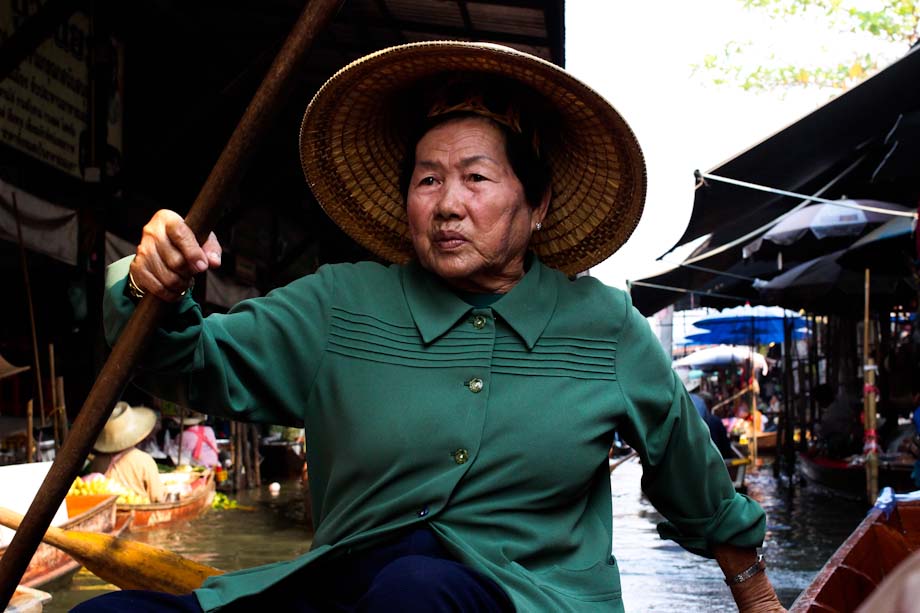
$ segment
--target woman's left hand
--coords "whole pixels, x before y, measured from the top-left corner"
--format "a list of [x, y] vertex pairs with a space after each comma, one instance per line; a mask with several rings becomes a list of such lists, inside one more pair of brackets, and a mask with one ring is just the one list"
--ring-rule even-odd
[[744, 582], [732, 586], [731, 591], [740, 613], [786, 613], [786, 610], [779, 601], [774, 590], [765, 573], [762, 572]]

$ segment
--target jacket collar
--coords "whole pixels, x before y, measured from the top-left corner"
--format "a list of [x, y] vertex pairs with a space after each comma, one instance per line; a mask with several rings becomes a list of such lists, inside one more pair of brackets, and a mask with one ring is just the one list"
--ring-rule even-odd
[[[493, 304], [491, 308], [521, 337], [528, 349], [532, 349], [543, 332], [556, 309], [557, 291], [554, 272], [547, 268], [533, 255], [532, 260], [528, 271], [512, 290]], [[474, 308], [456, 295], [450, 287], [435, 275], [425, 270], [415, 261], [402, 268], [402, 283], [405, 297], [412, 317], [424, 343], [429, 344], [444, 334]]]

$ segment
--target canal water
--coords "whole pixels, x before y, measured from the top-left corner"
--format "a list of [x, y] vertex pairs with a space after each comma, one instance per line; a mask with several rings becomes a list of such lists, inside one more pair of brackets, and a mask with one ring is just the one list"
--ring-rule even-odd
[[[716, 612], [737, 610], [716, 563], [687, 553], [671, 542], [659, 539], [655, 526], [662, 519], [639, 490], [641, 468], [636, 460], [621, 463], [612, 476], [614, 551], [621, 569], [624, 602], [628, 612], [681, 610]], [[206, 564], [229, 570], [262, 564], [296, 556], [310, 549], [304, 517], [304, 494], [298, 482], [284, 483], [278, 496], [269, 495], [267, 486], [234, 497], [243, 508], [211, 511], [200, 518], [164, 528], [126, 534], [128, 538], [164, 547]], [[837, 499], [800, 485], [784, 486], [776, 482], [768, 465], [747, 476], [748, 494], [763, 504], [768, 516], [764, 553], [769, 565], [768, 572], [783, 604], [788, 606], [810, 582], [829, 557], [864, 517], [867, 510], [864, 504]], [[76, 604], [113, 588], [82, 569], [69, 588], [53, 592], [53, 599], [44, 609], [49, 613], [63, 613]]]

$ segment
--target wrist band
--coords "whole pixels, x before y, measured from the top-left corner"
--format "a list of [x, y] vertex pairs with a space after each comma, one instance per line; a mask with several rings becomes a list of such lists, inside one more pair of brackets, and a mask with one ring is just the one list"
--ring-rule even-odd
[[738, 574], [730, 578], [725, 578], [725, 583], [730, 586], [733, 586], [741, 583], [762, 572], [766, 569], [766, 563], [762, 554], [757, 557], [756, 562], [752, 565]]

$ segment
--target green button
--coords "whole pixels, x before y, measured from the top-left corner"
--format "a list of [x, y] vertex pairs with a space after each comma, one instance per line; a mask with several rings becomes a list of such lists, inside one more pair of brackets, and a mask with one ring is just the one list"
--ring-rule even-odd
[[486, 317], [481, 315], [477, 315], [473, 317], [472, 323], [473, 327], [477, 329], [483, 329], [486, 324]]
[[473, 378], [468, 381], [467, 385], [469, 389], [472, 393], [479, 393], [483, 388], [484, 384], [482, 379], [478, 378]]
[[464, 464], [468, 461], [469, 457], [468, 451], [462, 448], [457, 450], [453, 453], [453, 457], [456, 464], [460, 465]]

